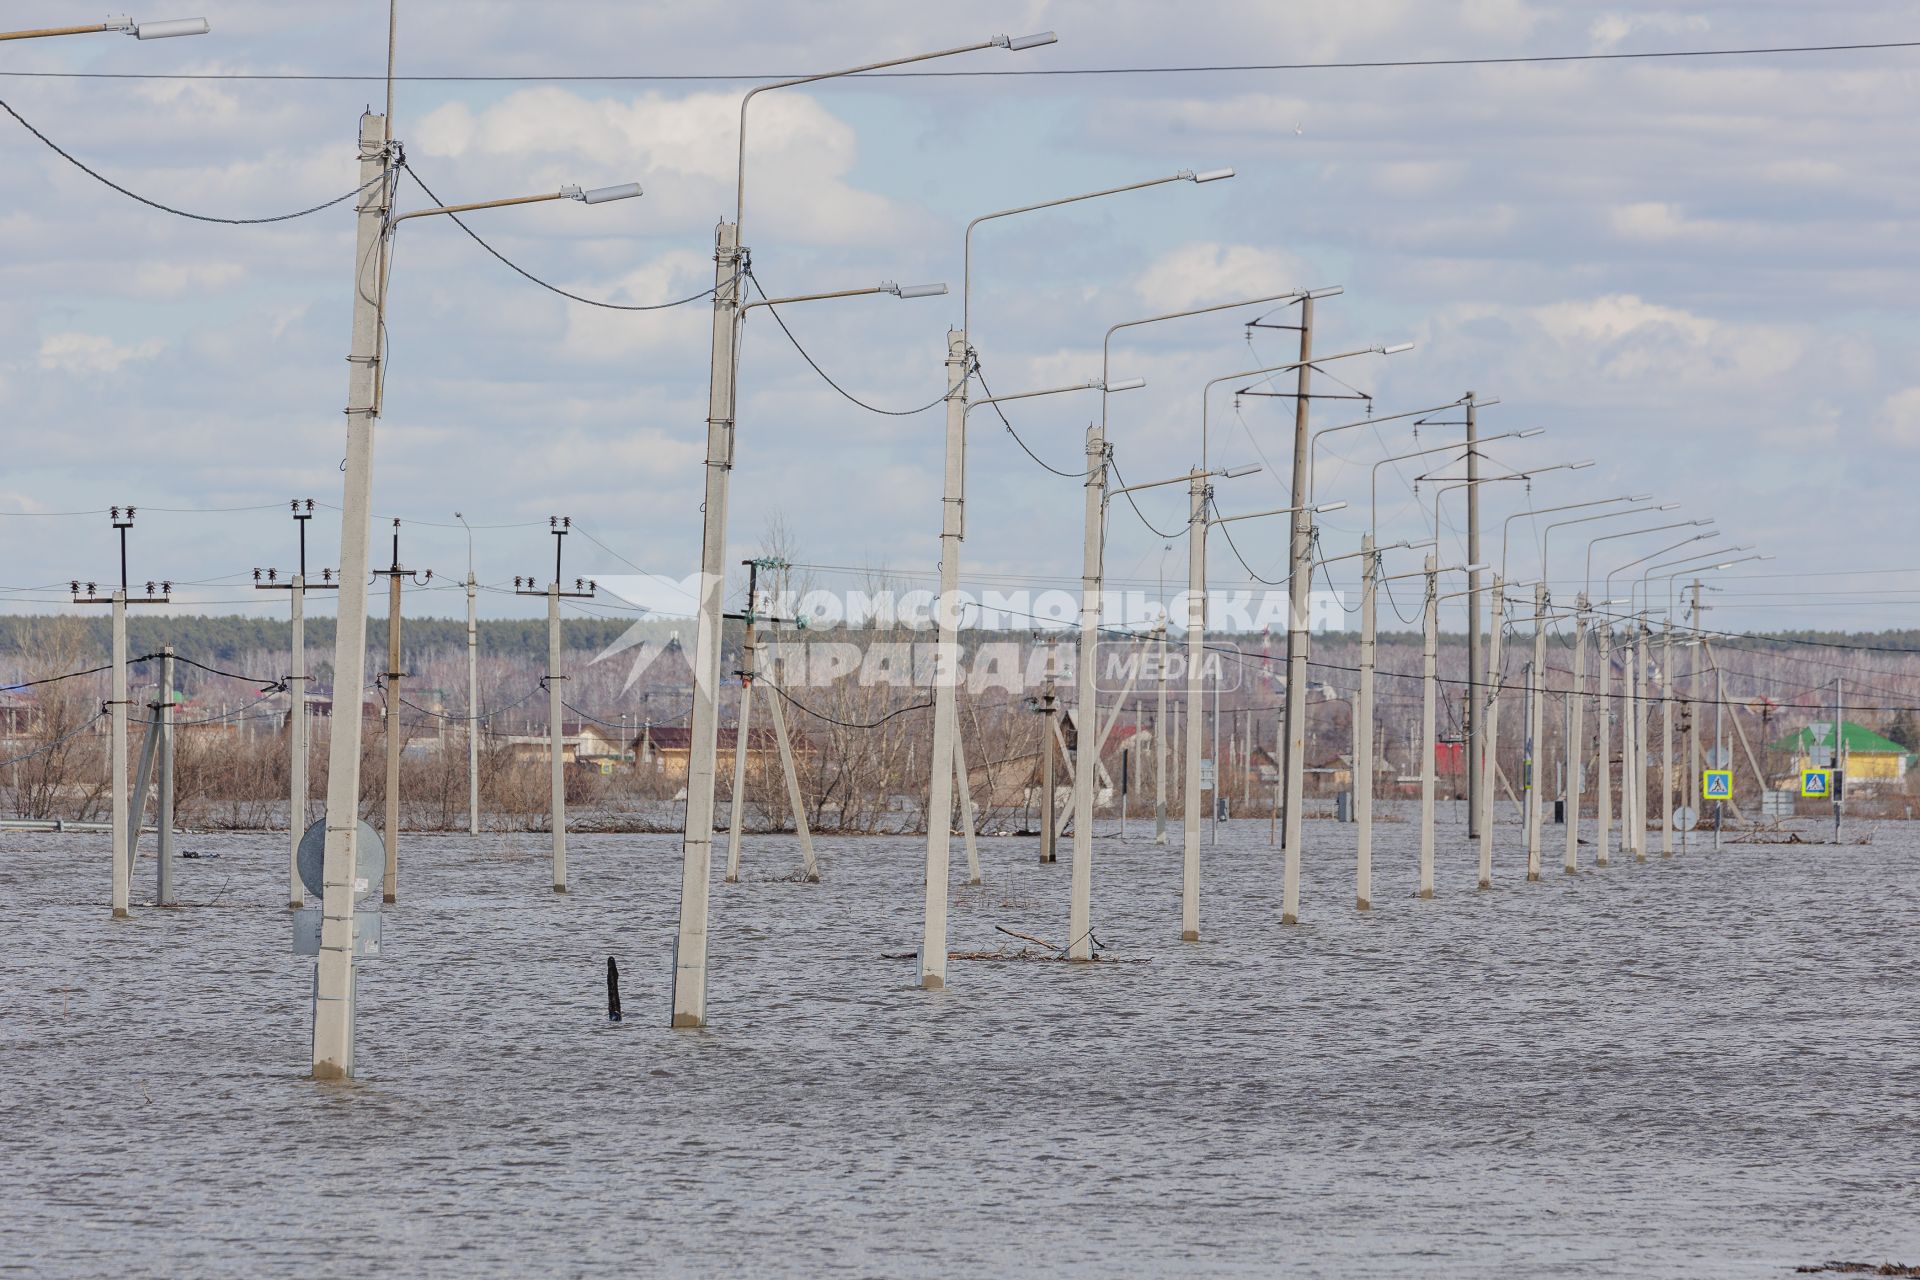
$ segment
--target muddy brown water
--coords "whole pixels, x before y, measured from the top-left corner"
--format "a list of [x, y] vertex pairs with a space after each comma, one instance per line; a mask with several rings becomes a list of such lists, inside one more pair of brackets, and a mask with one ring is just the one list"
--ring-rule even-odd
[[[1414, 900], [1412, 823], [1379, 825], [1374, 911], [1352, 911], [1351, 827], [1310, 821], [1302, 925], [1278, 924], [1279, 860], [1263, 822], [1234, 823], [1207, 856], [1202, 943], [1180, 944], [1178, 850], [1154, 845], [1140, 823], [1097, 840], [1095, 929], [1117, 964], [953, 962], [945, 992], [913, 987], [919, 921], [920, 841], [821, 838], [822, 884], [781, 879], [799, 863], [791, 838], [752, 839], [743, 884], [714, 884], [709, 1029], [667, 1029], [679, 865], [674, 836], [580, 835], [569, 841], [573, 893], [551, 894], [541, 836], [408, 836], [381, 959], [362, 965], [357, 1081], [326, 1087], [308, 1080], [310, 961], [291, 956], [280, 836], [186, 836], [177, 881], [187, 908], [109, 921], [104, 836], [0, 835], [0, 1274], [44, 1276], [907, 1275], [1778, 1276], [1820, 1258], [1920, 1258], [1920, 828], [1857, 823], [1870, 845], [1739, 846], [1593, 870], [1525, 885], [1516, 872], [1517, 827], [1500, 829], [1500, 887], [1474, 892], [1474, 854], [1455, 823], [1442, 828], [1439, 897]], [[1018, 948], [995, 925], [1063, 941], [1069, 865], [1039, 866], [1031, 839], [982, 840], [985, 885], [953, 885], [953, 949]], [[627, 1021], [604, 1020], [605, 957], [619, 957]], [[151, 861], [142, 859], [135, 900], [151, 897]]]

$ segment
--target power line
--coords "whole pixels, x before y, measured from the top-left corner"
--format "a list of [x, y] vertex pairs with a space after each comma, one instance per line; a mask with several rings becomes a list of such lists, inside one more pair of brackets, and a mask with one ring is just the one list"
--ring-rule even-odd
[[[865, 72], [853, 79], [1044, 78], [1446, 68], [1747, 57], [1906, 50], [1920, 47], [1920, 40], [1837, 44], [1623, 52], [1279, 63], [1147, 65], [1071, 68], [944, 69]], [[491, 74], [396, 75], [393, 81], [409, 83], [652, 83], [769, 81], [791, 79], [809, 72], [790, 71], [782, 73]], [[18, 78], [185, 81], [385, 82], [386, 76], [369, 74], [209, 72], [177, 73], [0, 71], [0, 75]]]
[[298, 211], [281, 215], [250, 218], [228, 218], [195, 213], [170, 206], [139, 194], [104, 176], [59, 146], [1, 99], [0, 106], [30, 133], [58, 155], [95, 180], [143, 205], [177, 216], [197, 221], [227, 225], [256, 225], [281, 222], [303, 217], [344, 202], [388, 179], [385, 173], [340, 196]]
[[[767, 310], [795, 349], [824, 381], [850, 403], [875, 414], [900, 417], [914, 416], [925, 412], [946, 401], [945, 393], [925, 405], [909, 410], [889, 410], [867, 403], [850, 393], [830, 376], [797, 340], [775, 306], [767, 305]], [[746, 274], [763, 301], [770, 303], [768, 296], [755, 275], [749, 270]]]
[[[1037, 455], [1020, 436], [1002, 410], [999, 403], [995, 402], [992, 407], [1008, 433], [1031, 460], [1044, 469], [1060, 477], [1074, 479], [1085, 479], [1087, 471], [1070, 472], [1053, 466]], [[972, 374], [980, 379], [982, 388], [990, 400], [993, 394], [976, 360]]]
[[[590, 298], [570, 292], [536, 276], [508, 258], [479, 235], [459, 215], [447, 214], [449, 218], [477, 244], [492, 256], [525, 279], [549, 291], [582, 304], [615, 311], [642, 312], [670, 309], [709, 296], [717, 290], [717, 285], [690, 296], [661, 304], [620, 304]], [[401, 167], [429, 198], [440, 204], [444, 203], [427, 185], [406, 161], [402, 160]]]

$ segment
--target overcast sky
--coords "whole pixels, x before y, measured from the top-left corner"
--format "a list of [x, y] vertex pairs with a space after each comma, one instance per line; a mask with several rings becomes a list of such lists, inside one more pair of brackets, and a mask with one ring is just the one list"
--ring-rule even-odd
[[[1726, 628], [1912, 626], [1920, 607], [1908, 521], [1920, 434], [1914, 143], [1920, 49], [1524, 66], [881, 80], [767, 94], [753, 109], [745, 237], [765, 288], [790, 294], [895, 280], [952, 282], [947, 299], [863, 298], [790, 309], [787, 322], [829, 375], [871, 405], [913, 409], [941, 394], [945, 329], [959, 323], [962, 228], [975, 214], [1192, 168], [1237, 167], [1234, 182], [1165, 187], [991, 225], [976, 237], [973, 342], [1000, 392], [1096, 376], [1103, 329], [1156, 312], [1307, 286], [1345, 286], [1319, 308], [1321, 352], [1412, 339], [1417, 350], [1328, 366], [1387, 414], [1481, 392], [1487, 433], [1545, 426], [1546, 436], [1491, 452], [1513, 466], [1596, 458], [1594, 469], [1488, 491], [1489, 527], [1524, 508], [1650, 491], [1778, 558], [1729, 572], [1713, 623]], [[174, 578], [195, 610], [282, 612], [285, 599], [243, 588], [252, 566], [291, 563], [290, 497], [339, 504], [353, 226], [349, 205], [269, 228], [197, 224], [144, 207], [94, 182], [1, 116], [0, 512], [0, 542], [6, 609], [48, 609], [69, 577], [107, 579], [115, 553], [104, 515], [108, 503], [136, 503], [133, 576]], [[582, 307], [527, 284], [443, 220], [413, 220], [398, 233], [374, 509], [409, 519], [404, 558], [452, 579], [465, 573], [467, 518], [484, 583], [547, 572], [546, 516], [567, 513], [603, 545], [572, 538], [567, 573], [690, 572], [697, 558], [710, 309], [701, 303], [640, 315]], [[1877, 42], [1920, 38], [1911, 7], [1888, 0], [1743, 0], [1673, 6], [1473, 0], [904, 3], [400, 3], [398, 66], [404, 75], [794, 74], [1050, 27], [1057, 46], [950, 59], [948, 70], [1309, 62]], [[0, 44], [0, 96], [68, 150], [116, 181], [164, 203], [235, 218], [284, 213], [351, 188], [358, 113], [383, 94], [378, 83], [47, 78], [22, 71], [379, 73], [385, 59], [385, 0], [299, 5], [180, 0], [214, 23], [209, 37], [143, 43], [108, 35]], [[583, 295], [631, 304], [682, 298], [711, 284], [711, 228], [731, 207], [738, 81], [402, 82], [394, 126], [416, 171], [449, 201], [639, 180], [644, 200], [492, 211], [472, 224], [527, 270]], [[839, 398], [758, 311], [744, 336], [731, 549], [751, 555], [777, 519], [803, 562], [891, 571], [919, 586], [937, 561], [941, 415], [874, 416]], [[1244, 329], [1250, 312], [1138, 330], [1115, 346], [1115, 373], [1150, 381], [1110, 404], [1117, 463], [1132, 482], [1180, 473], [1196, 460], [1202, 383], [1288, 356], [1293, 334]], [[974, 585], [1071, 584], [1080, 569], [1081, 483], [1043, 472], [984, 411], [973, 416], [966, 561]], [[1284, 503], [1290, 401], [1214, 399], [1215, 462], [1274, 460], [1282, 472], [1221, 483], [1227, 511]], [[1354, 504], [1324, 521], [1329, 555], [1357, 548], [1372, 458], [1420, 447], [1399, 425], [1333, 436], [1318, 494]], [[1042, 458], [1076, 471], [1094, 396], [1025, 405], [1012, 421]], [[1184, 558], [1116, 503], [1107, 564], [1131, 586], [1184, 572]], [[1416, 537], [1433, 516], [1391, 469], [1381, 474], [1382, 538]], [[8, 26], [98, 21], [98, 4], [26, 0], [6, 6]], [[1550, 576], [1565, 599], [1579, 589], [1585, 529], [1556, 534]], [[1245, 523], [1236, 540], [1257, 573], [1279, 576], [1282, 530]], [[1174, 489], [1140, 498], [1161, 529], [1178, 528], [1184, 499]], [[1516, 521], [1512, 576], [1536, 576], [1528, 522]], [[314, 522], [314, 563], [334, 563], [337, 513]], [[1316, 427], [1364, 415], [1362, 401], [1316, 404]], [[1665, 544], [1651, 538], [1607, 544], [1602, 566]], [[1215, 582], [1248, 581], [1224, 547], [1214, 548]], [[1442, 516], [1452, 563], [1463, 518], [1457, 493]], [[511, 595], [487, 594], [484, 613], [527, 613]], [[454, 593], [409, 607], [456, 613]], [[818, 586], [863, 582], [823, 567]]]

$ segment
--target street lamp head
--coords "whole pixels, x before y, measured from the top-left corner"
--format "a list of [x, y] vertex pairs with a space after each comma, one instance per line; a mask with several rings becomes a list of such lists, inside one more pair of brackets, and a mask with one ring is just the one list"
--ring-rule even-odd
[[1717, 518], [1711, 517], [1694, 520], [1690, 523], [1696, 526], [1702, 526], [1715, 523]]
[[1425, 539], [1419, 541], [1405, 542], [1399, 545], [1404, 549], [1421, 550], [1437, 547], [1437, 539]]
[[1233, 178], [1237, 173], [1231, 166], [1209, 170], [1196, 172], [1188, 170], [1181, 171], [1180, 176], [1199, 184], [1220, 180]]
[[1676, 502], [1663, 504], [1654, 509], [1657, 511], [1664, 512], [1680, 509], [1678, 508], [1682, 505]]
[[1580, 470], [1590, 468], [1595, 465], [1595, 460], [1590, 459], [1577, 462], [1570, 465], [1568, 469], [1573, 470]]
[[1344, 500], [1318, 505], [1312, 508], [1313, 512], [1317, 514], [1331, 512], [1345, 509], [1349, 505]]
[[1390, 355], [1402, 353], [1414, 349], [1415, 343], [1408, 341], [1375, 349], [1381, 354]]
[[1477, 563], [1463, 566], [1460, 571], [1471, 574], [1487, 571], [1491, 566], [1487, 563]]
[[910, 299], [946, 295], [949, 287], [943, 283], [935, 283], [903, 286], [891, 281], [882, 281], [878, 291], [891, 294], [902, 299]]
[[1257, 473], [1263, 468], [1256, 464], [1244, 464], [1223, 469], [1216, 474], [1224, 478], [1238, 478]]
[[589, 205], [638, 197], [644, 193], [640, 183], [627, 183], [617, 185], [583, 190], [577, 186], [562, 188], [563, 194]]
[[1621, 500], [1629, 502], [1641, 502], [1649, 500], [1654, 495], [1648, 494], [1641, 494], [1637, 495], [1627, 495]]
[[1052, 44], [1057, 42], [1058, 36], [1052, 30], [1038, 33], [1015, 37], [1000, 35], [993, 37], [991, 43], [995, 46], [1012, 51], [1019, 51]]
[[1546, 428], [1532, 428], [1518, 432], [1516, 438], [1525, 439], [1532, 438], [1545, 433]]
[[195, 18], [141, 23], [128, 22], [121, 29], [141, 40], [208, 34], [210, 30], [210, 24], [206, 18]]
[[1146, 379], [1137, 377], [1106, 383], [1102, 389], [1108, 392], [1118, 392], [1143, 388], [1146, 384]]

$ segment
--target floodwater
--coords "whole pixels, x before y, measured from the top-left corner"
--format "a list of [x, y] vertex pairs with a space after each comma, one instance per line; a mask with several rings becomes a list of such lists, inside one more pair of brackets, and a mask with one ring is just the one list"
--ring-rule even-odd
[[[1546, 882], [1528, 886], [1516, 872], [1516, 827], [1500, 828], [1499, 888], [1479, 894], [1459, 826], [1444, 827], [1438, 899], [1413, 899], [1413, 824], [1378, 825], [1375, 910], [1352, 910], [1351, 828], [1310, 821], [1302, 925], [1278, 924], [1279, 862], [1263, 820], [1232, 824], [1206, 858], [1203, 942], [1178, 942], [1178, 856], [1139, 822], [1096, 841], [1095, 928], [1115, 964], [954, 960], [945, 992], [913, 987], [920, 904], [918, 841], [821, 838], [824, 883], [797, 883], [791, 838], [750, 839], [744, 884], [715, 884], [708, 1030], [668, 1030], [668, 979], [679, 882], [674, 836], [590, 835], [569, 842], [574, 893], [551, 893], [543, 836], [408, 836], [380, 959], [362, 965], [357, 1082], [308, 1081], [310, 961], [291, 956], [280, 836], [184, 836], [181, 848], [221, 855], [179, 863], [181, 908], [110, 921], [104, 836], [0, 835], [0, 1274], [44, 1276], [920, 1275], [1779, 1276], [1825, 1258], [1920, 1262], [1920, 827], [1858, 823], [1867, 845], [1738, 845], [1594, 871], [1563, 877], [1552, 828]], [[953, 949], [1020, 948], [995, 925], [1064, 942], [1068, 862], [1040, 867], [1030, 839], [983, 839], [984, 886], [954, 886]], [[627, 1022], [604, 1019], [604, 963], [619, 958]], [[151, 896], [152, 861], [142, 858], [135, 899]]]

